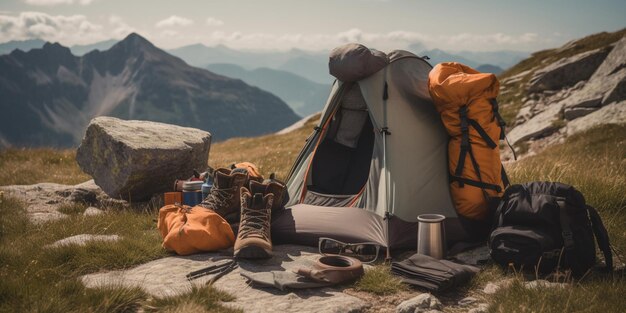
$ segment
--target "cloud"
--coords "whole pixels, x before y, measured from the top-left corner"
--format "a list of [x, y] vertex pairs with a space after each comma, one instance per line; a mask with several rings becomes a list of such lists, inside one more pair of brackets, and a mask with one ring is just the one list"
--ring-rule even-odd
[[[292, 33], [278, 34], [274, 33], [255, 33], [215, 31], [203, 36], [201, 42], [207, 45], [223, 44], [236, 49], [277, 49], [284, 50], [294, 48], [309, 50], [327, 50], [342, 44], [353, 42], [358, 42], [370, 47], [386, 51], [397, 49], [424, 50], [428, 48], [437, 48], [454, 51], [467, 50], [526, 49], [529, 45], [544, 42], [550, 42], [551, 38], [540, 38], [536, 33], [526, 33], [515, 35], [501, 33], [483, 34], [462, 33], [449, 35], [435, 35], [403, 30], [398, 30], [387, 32], [367, 32], [357, 28], [353, 28], [335, 33], [316, 33], [312, 34]], [[181, 42], [192, 38], [178, 38]]]
[[208, 17], [206, 20], [206, 24], [209, 26], [220, 26], [224, 25], [224, 23], [223, 21], [212, 17]]
[[38, 38], [50, 41], [59, 41], [65, 44], [77, 44], [90, 43], [108, 38], [102, 34], [103, 26], [92, 23], [84, 15], [72, 15], [68, 16], [58, 15], [50, 15], [46, 13], [36, 12], [21, 12], [18, 16], [6, 15], [0, 15], [0, 41], [19, 40]]
[[31, 5], [42, 6], [51, 6], [63, 4], [72, 4], [77, 3], [82, 5], [86, 5], [90, 4], [95, 0], [24, 0], [24, 2]]
[[127, 36], [129, 33], [136, 32], [136, 29], [132, 27], [123, 21], [122, 18], [116, 15], [113, 15], [109, 17], [109, 24], [114, 28], [111, 32], [113, 38], [117, 39], [121, 39]]
[[169, 17], [156, 23], [155, 26], [158, 28], [177, 26], [189, 26], [193, 24], [193, 20], [175, 15], [173, 15]]
[[165, 30], [160, 33], [160, 36], [165, 37], [175, 37], [179, 35], [179, 32], [172, 30]]

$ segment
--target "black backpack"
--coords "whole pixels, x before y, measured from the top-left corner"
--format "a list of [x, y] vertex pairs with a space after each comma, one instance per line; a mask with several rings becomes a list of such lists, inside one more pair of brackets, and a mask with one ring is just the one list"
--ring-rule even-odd
[[495, 214], [494, 227], [489, 239], [489, 243], [492, 260], [506, 268], [511, 264], [517, 268], [536, 270], [543, 274], [552, 272], [558, 268], [562, 270], [570, 269], [575, 276], [580, 276], [587, 272], [596, 262], [596, 250], [594, 240], [594, 234], [600, 248], [604, 254], [607, 270], [612, 270], [612, 255], [607, 232], [597, 212], [593, 207], [586, 205], [583, 195], [572, 186], [553, 182], [533, 182], [510, 186], [505, 192]]

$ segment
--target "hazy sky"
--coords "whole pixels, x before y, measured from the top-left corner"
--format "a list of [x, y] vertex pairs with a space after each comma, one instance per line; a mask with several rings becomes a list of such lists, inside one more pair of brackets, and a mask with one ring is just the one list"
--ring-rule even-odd
[[323, 0], [309, 1], [287, 0], [225, 0], [219, 1], [193, 0], [0, 0], [0, 42], [38, 38], [60, 42], [66, 45], [91, 43], [112, 38], [120, 39], [132, 31], [138, 32], [162, 48], [171, 48], [194, 43], [202, 43], [210, 46], [220, 44], [235, 48], [281, 50], [297, 47], [309, 50], [325, 50], [346, 42], [360, 42], [377, 49], [407, 48], [411, 44], [448, 50], [498, 50], [502, 49], [531, 51], [558, 46], [572, 39], [602, 31], [613, 31], [626, 27], [626, 0], [545, 0], [541, 1], [435, 0], [431, 1], [405, 0]]

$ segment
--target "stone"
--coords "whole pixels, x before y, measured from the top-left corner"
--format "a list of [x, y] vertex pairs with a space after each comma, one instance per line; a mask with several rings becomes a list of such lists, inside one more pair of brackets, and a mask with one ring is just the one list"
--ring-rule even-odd
[[626, 36], [616, 43], [613, 49], [584, 86], [580, 89], [572, 93], [563, 103], [566, 108], [587, 107], [599, 107], [607, 105], [611, 103], [626, 100]]
[[482, 303], [477, 306], [479, 307], [473, 308], [467, 311], [467, 313], [487, 313], [488, 311], [488, 304]]
[[599, 107], [574, 107], [570, 108], [565, 108], [564, 111], [564, 118], [569, 121], [573, 120], [580, 117], [587, 115], [599, 109]]
[[49, 245], [45, 246], [47, 248], [55, 248], [63, 246], [75, 245], [80, 246], [84, 246], [90, 242], [97, 241], [113, 241], [111, 242], [117, 241], [121, 239], [118, 235], [97, 235], [85, 234], [81, 234], [59, 240]]
[[475, 303], [479, 300], [477, 298], [471, 297], [467, 297], [460, 300], [459, 300], [458, 304], [461, 306], [467, 306]]
[[408, 300], [401, 302], [396, 308], [396, 313], [418, 313], [426, 312], [432, 310], [443, 310], [443, 305], [437, 298], [431, 294], [427, 293], [423, 293]]
[[612, 47], [607, 47], [581, 53], [568, 58], [562, 59], [534, 72], [533, 76], [530, 80], [528, 90], [531, 93], [541, 92], [547, 90], [557, 90], [566, 87], [573, 86], [580, 81], [585, 80], [590, 78], [602, 63], [610, 52]]
[[[42, 183], [31, 185], [22, 185], [0, 186], [0, 190], [8, 195], [20, 199], [25, 205], [26, 210], [30, 220], [35, 223], [41, 223], [60, 219], [68, 216], [57, 211], [58, 207], [73, 200], [79, 200], [85, 198], [76, 197], [77, 194], [83, 195], [90, 194], [94, 194], [96, 198], [96, 205], [100, 207], [113, 207], [125, 208], [129, 206], [128, 202], [121, 200], [112, 199], [108, 196], [95, 184], [93, 180], [76, 185], [66, 185], [50, 183]], [[79, 192], [74, 192], [78, 189], [82, 190]], [[89, 190], [88, 194], [84, 190]]]
[[587, 130], [595, 126], [609, 124], [626, 124], [626, 101], [622, 101], [620, 102], [611, 104], [603, 107], [589, 114], [569, 122], [566, 127], [568, 137], [569, 136]]
[[187, 178], [194, 169], [203, 170], [207, 167], [211, 138], [209, 133], [201, 130], [155, 122], [131, 120], [127, 121], [111, 117], [97, 117], [91, 121], [77, 153], [76, 159], [82, 170], [94, 177], [95, 182], [106, 193], [113, 198], [136, 201], [146, 200], [155, 194], [169, 190], [175, 179]]
[[516, 144], [517, 142], [524, 141], [535, 138], [543, 137], [548, 135], [560, 128], [555, 122], [559, 120], [563, 104], [557, 103], [550, 105], [550, 106], [542, 112], [534, 116], [524, 123], [517, 126], [510, 131], [507, 136], [511, 144]]
[[83, 213], [84, 216], [95, 216], [104, 214], [104, 211], [99, 209], [95, 207], [88, 207]]
[[[315, 248], [292, 245], [279, 245], [274, 247], [274, 255], [271, 259], [255, 261], [249, 260], [239, 260], [239, 267], [221, 278], [214, 282], [214, 287], [234, 295], [237, 299], [232, 302], [222, 303], [226, 306], [242, 309], [247, 312], [361, 312], [370, 306], [366, 301], [342, 292], [342, 286], [334, 287], [287, 291], [282, 291], [272, 288], [259, 288], [250, 286], [244, 277], [239, 274], [241, 270], [252, 272], [260, 272], [281, 270], [290, 271], [300, 267], [310, 267], [319, 257]], [[126, 286], [141, 287], [152, 296], [159, 297], [180, 295], [189, 291], [193, 285], [200, 286], [206, 284], [212, 276], [205, 276], [189, 282], [184, 275], [190, 272], [201, 269], [217, 262], [219, 258], [224, 258], [224, 253], [205, 253], [186, 256], [173, 256], [160, 259], [126, 270], [105, 272], [86, 275], [80, 278], [87, 288], [94, 288], [106, 286]]]
[[564, 288], [568, 286], [568, 284], [562, 283], [548, 282], [550, 281], [544, 280], [536, 280], [528, 282], [524, 282], [523, 286], [527, 289], [548, 288]]
[[491, 282], [487, 283], [483, 290], [483, 293], [488, 294], [493, 294], [497, 292], [500, 288], [506, 288], [512, 284], [513, 283], [513, 279], [506, 279], [496, 282]]
[[488, 294], [492, 294], [496, 293], [500, 286], [494, 283], [489, 282], [484, 288], [483, 291], [483, 293]]

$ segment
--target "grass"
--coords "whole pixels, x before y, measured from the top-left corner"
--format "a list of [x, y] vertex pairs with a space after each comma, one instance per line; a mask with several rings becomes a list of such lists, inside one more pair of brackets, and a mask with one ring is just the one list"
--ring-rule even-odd
[[75, 214], [81, 214], [85, 212], [87, 208], [86, 204], [80, 203], [72, 202], [68, 202], [60, 205], [56, 210], [64, 214], [70, 214], [68, 215]]
[[388, 265], [377, 265], [366, 271], [365, 275], [360, 280], [355, 283], [355, 290], [362, 291], [384, 296], [394, 294], [400, 291], [407, 290], [407, 285], [403, 284], [400, 279], [392, 274]]
[[48, 148], [37, 148], [35, 149], [0, 149], [0, 185], [19, 185], [32, 184], [44, 182], [53, 182], [61, 184], [79, 184], [92, 178], [82, 172], [75, 160], [75, 150], [59, 150]]
[[622, 313], [626, 307], [626, 281], [623, 275], [617, 274], [612, 278], [601, 278], [588, 282], [568, 285], [564, 288], [542, 287], [531, 289], [523, 287], [522, 280], [515, 279], [509, 287], [500, 289], [489, 299], [491, 304], [488, 312], [541, 312], [545, 313], [556, 312], [608, 312]]
[[[180, 312], [230, 312], [219, 303], [233, 300], [230, 296], [208, 287], [194, 289], [191, 293], [173, 298], [153, 299], [138, 289], [118, 287], [87, 289], [76, 279], [81, 275], [98, 271], [126, 268], [168, 255], [160, 246], [161, 241], [155, 229], [155, 208], [145, 208], [138, 211], [111, 210], [105, 215], [84, 218], [81, 214], [83, 205], [67, 205], [60, 208], [71, 217], [65, 220], [36, 225], [29, 222], [19, 201], [4, 195], [0, 204], [0, 312], [107, 312], [111, 311]], [[612, 243], [624, 258], [626, 247], [626, 126], [608, 125], [570, 137], [565, 143], [547, 148], [544, 152], [506, 166], [513, 183], [541, 180], [558, 181], [573, 185], [585, 195], [588, 203], [598, 209], [609, 232]], [[523, 278], [489, 265], [465, 287], [458, 290], [462, 296], [473, 295], [489, 303], [491, 312], [555, 312], [570, 311], [593, 312], [613, 312], [626, 307], [623, 299], [626, 283], [623, 270], [605, 277], [594, 273], [581, 280], [571, 280], [566, 289], [544, 289], [529, 290], [521, 287]], [[310, 121], [305, 127], [288, 134], [246, 139], [233, 139], [213, 145], [210, 162], [213, 166], [224, 166], [236, 161], [251, 161], [259, 164], [264, 174], [275, 172], [283, 179], [315, 123]], [[0, 186], [18, 181], [28, 184], [40, 182], [40, 177], [50, 177], [50, 182], [77, 183], [89, 178], [81, 176], [44, 176], [45, 168], [40, 169], [41, 156], [29, 150], [1, 151], [1, 172], [6, 169], [7, 159], [22, 160], [22, 167], [33, 169], [20, 177], [0, 176]], [[380, 265], [368, 271], [353, 287], [358, 290], [378, 295], [392, 295], [407, 288], [391, 275], [387, 267]], [[45, 245], [63, 238], [82, 233], [120, 235], [123, 239], [118, 242], [91, 243], [84, 247], [64, 247], [60, 249], [41, 249]], [[486, 283], [512, 277], [515, 283], [487, 298], [479, 292]], [[72, 157], [73, 152], [48, 150], [48, 158]], [[74, 162], [60, 162], [68, 174], [80, 172]], [[274, 145], [278, 150], [269, 149]]]
[[312, 133], [314, 128], [319, 120], [319, 114], [312, 118], [302, 127], [286, 134], [278, 135], [269, 135], [252, 138], [235, 138], [215, 144], [211, 148], [209, 160], [209, 164], [215, 168], [224, 167], [236, 162], [248, 161], [257, 165], [264, 176], [268, 176], [272, 172], [276, 173], [277, 178], [285, 180], [292, 164], [305, 143], [305, 139]]
[[[551, 146], [540, 154], [523, 159], [509, 166], [507, 170], [514, 183], [543, 180], [548, 181], [557, 181], [573, 185], [584, 194], [587, 202], [598, 210], [609, 233], [611, 243], [620, 254], [622, 261], [626, 261], [624, 253], [626, 244], [626, 126], [607, 125], [568, 138], [565, 144]], [[529, 290], [522, 286], [523, 278], [514, 274], [507, 274], [496, 266], [491, 266], [477, 275], [470, 285], [470, 293], [483, 288], [487, 282], [513, 277], [515, 281], [511, 287], [499, 290], [496, 294], [485, 299], [490, 303], [490, 312], [622, 312], [626, 305], [626, 279], [623, 269], [615, 272], [611, 275], [605, 275], [595, 272], [580, 279], [568, 279], [569, 286], [563, 289], [543, 288]]]
[[[139, 288], [113, 287], [86, 289], [78, 279], [81, 275], [105, 270], [124, 269], [169, 255], [161, 246], [161, 239], [156, 230], [155, 211], [148, 208], [141, 212], [133, 211], [111, 211], [104, 215], [83, 217], [77, 209], [68, 209], [69, 218], [35, 225], [28, 220], [22, 203], [14, 198], [2, 196], [0, 203], [0, 312], [132, 312], [154, 308], [154, 302], [171, 311], [176, 309], [176, 305], [186, 301], [174, 298], [160, 299], [152, 299]], [[123, 238], [117, 242], [92, 242], [83, 247], [70, 245], [52, 249], [43, 247], [64, 238], [78, 234], [117, 234]], [[226, 301], [230, 298], [211, 288], [203, 288], [195, 297], [205, 296], [213, 302], [206, 300], [193, 300], [205, 310], [195, 312], [237, 312], [223, 307], [215, 301]], [[190, 295], [185, 295], [182, 299], [188, 299]]]
[[240, 310], [233, 310], [219, 305], [219, 302], [229, 302], [234, 300], [234, 297], [224, 292], [215, 289], [209, 286], [204, 286], [199, 288], [195, 287], [188, 293], [181, 296], [155, 299], [146, 307], [146, 312], [212, 312], [216, 313], [229, 312], [243, 312]]

